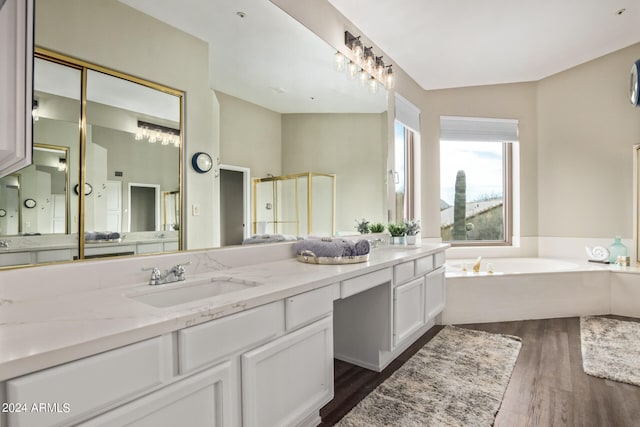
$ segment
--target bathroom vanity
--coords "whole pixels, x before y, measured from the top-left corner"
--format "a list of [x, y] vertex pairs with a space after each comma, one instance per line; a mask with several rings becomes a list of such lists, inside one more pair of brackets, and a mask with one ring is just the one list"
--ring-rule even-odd
[[[179, 425], [187, 415], [191, 426], [317, 425], [320, 421], [318, 410], [333, 398], [333, 356], [379, 371], [433, 325], [444, 306], [444, 245], [376, 248], [367, 263], [335, 266], [303, 264], [292, 258], [290, 243], [256, 248], [233, 248], [119, 260], [47, 266], [23, 270], [25, 283], [47, 274], [50, 286], [12, 286], [9, 282], [19, 270], [2, 272], [0, 311], [0, 393], [6, 406], [0, 416], [1, 427], [44, 426], [77, 424], [90, 426], [135, 425]], [[186, 282], [152, 287], [143, 282], [148, 274], [139, 269], [154, 263], [163, 267], [190, 261]], [[163, 297], [148, 297], [170, 291], [187, 297], [176, 304]], [[199, 289], [216, 288], [217, 295], [197, 299]], [[96, 284], [79, 291], [81, 278], [95, 278]], [[113, 278], [115, 265], [121, 273]]]

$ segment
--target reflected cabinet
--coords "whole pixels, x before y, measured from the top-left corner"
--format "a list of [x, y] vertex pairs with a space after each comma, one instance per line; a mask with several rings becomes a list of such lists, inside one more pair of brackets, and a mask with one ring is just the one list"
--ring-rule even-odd
[[[154, 252], [180, 249], [181, 158], [182, 140], [182, 92], [42, 49], [36, 49], [34, 64], [33, 119], [33, 164], [0, 179], [0, 209], [6, 213], [0, 217], [0, 238], [6, 247], [0, 255], [0, 266], [64, 260], [143, 253], [148, 253], [151, 244]], [[41, 256], [40, 252], [64, 250], [58, 257]]]

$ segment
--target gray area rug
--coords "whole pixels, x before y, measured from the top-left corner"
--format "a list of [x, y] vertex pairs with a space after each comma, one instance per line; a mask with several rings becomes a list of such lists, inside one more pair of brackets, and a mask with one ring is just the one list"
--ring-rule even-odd
[[364, 399], [336, 425], [344, 426], [491, 426], [499, 409], [521, 347], [520, 338], [448, 326], [443, 329], [408, 361]]
[[583, 361], [583, 369], [585, 373], [594, 376], [640, 386], [640, 323], [627, 321], [623, 321], [601, 317], [593, 317], [589, 316], [580, 318], [581, 342], [581, 349]]

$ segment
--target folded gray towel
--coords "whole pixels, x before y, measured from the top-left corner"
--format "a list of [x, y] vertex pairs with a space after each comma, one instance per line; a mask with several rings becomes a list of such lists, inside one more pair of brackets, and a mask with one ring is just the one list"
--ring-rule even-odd
[[365, 255], [370, 253], [370, 242], [367, 240], [362, 239], [364, 240], [360, 240], [355, 243], [355, 255]]
[[370, 250], [370, 246], [368, 240], [361, 240], [355, 243], [352, 241], [344, 239], [335, 239], [331, 241], [311, 240], [306, 240], [299, 242], [295, 245], [295, 251], [297, 256], [306, 250], [313, 252], [318, 257], [342, 257], [364, 255], [368, 254]]

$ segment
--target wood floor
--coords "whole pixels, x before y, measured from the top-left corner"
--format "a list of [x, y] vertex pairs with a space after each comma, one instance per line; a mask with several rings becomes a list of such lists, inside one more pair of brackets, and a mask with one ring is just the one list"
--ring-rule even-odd
[[[548, 426], [602, 426], [613, 427], [640, 426], [640, 387], [593, 377], [583, 373], [580, 341], [579, 318], [570, 318], [462, 325], [466, 328], [515, 335], [522, 338], [522, 348], [495, 423], [495, 427]], [[436, 325], [381, 373], [375, 372], [339, 361], [335, 361], [335, 398], [321, 410], [322, 426], [332, 426], [366, 395], [387, 378], [435, 335], [442, 328]], [[623, 320], [639, 320], [615, 316], [607, 316]]]

